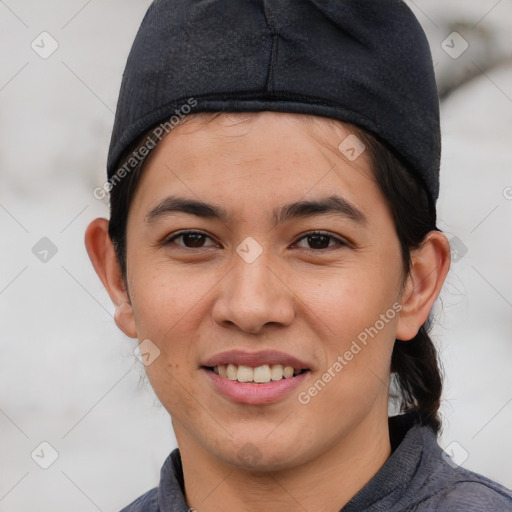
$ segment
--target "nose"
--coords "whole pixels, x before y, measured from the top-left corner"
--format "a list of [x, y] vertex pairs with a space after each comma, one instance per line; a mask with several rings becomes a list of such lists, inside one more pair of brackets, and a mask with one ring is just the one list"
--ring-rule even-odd
[[248, 263], [235, 254], [232, 269], [221, 282], [221, 290], [213, 308], [213, 319], [216, 324], [225, 327], [234, 325], [247, 333], [258, 334], [268, 325], [288, 326], [292, 323], [295, 316], [294, 294], [287, 284], [276, 265], [264, 253], [255, 261]]

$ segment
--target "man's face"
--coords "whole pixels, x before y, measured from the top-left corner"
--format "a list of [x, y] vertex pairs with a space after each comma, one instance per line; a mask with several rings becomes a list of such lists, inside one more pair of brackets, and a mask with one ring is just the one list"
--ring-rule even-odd
[[149, 160], [131, 204], [127, 227], [127, 281], [133, 312], [133, 326], [140, 341], [157, 347], [161, 354], [145, 369], [155, 392], [172, 417], [178, 443], [225, 462], [267, 470], [295, 467], [355, 438], [361, 430], [386, 420], [391, 353], [394, 344], [403, 276], [400, 248], [388, 206], [374, 179], [365, 152], [353, 159], [360, 147], [352, 148], [352, 138], [337, 148], [351, 133], [348, 126], [318, 118], [310, 125], [297, 115], [263, 112], [237, 123], [225, 114], [208, 123], [196, 118], [178, 127], [160, 143]]

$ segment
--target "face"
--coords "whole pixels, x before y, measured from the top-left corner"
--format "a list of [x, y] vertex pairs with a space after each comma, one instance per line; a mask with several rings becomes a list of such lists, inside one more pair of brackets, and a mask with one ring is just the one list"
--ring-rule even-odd
[[351, 134], [349, 126], [317, 117], [312, 124], [293, 114], [263, 112], [249, 116], [242, 122], [223, 115], [208, 123], [193, 117], [160, 143], [150, 158], [133, 199], [127, 225], [127, 283], [133, 316], [122, 325], [126, 332], [132, 332], [158, 355], [146, 368], [152, 386], [172, 418], [178, 442], [221, 461], [265, 469], [286, 469], [305, 463], [353, 439], [370, 426], [386, 421], [391, 354], [396, 335], [400, 295], [404, 279], [399, 243], [387, 204], [375, 181], [365, 152], [353, 161], [342, 154], [337, 146]]

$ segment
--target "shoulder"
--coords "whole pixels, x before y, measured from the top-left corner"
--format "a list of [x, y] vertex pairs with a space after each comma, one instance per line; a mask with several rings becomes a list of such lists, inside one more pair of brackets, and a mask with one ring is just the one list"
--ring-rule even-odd
[[512, 491], [500, 484], [486, 477], [456, 464], [444, 450], [438, 444], [437, 436], [430, 429], [421, 428], [418, 432], [422, 438], [422, 455], [408, 493], [416, 496], [414, 506], [410, 501], [408, 510], [420, 512], [512, 512]]
[[428, 456], [430, 460], [428, 465], [431, 472], [424, 482], [426, 489], [435, 490], [430, 496], [428, 492], [424, 503], [426, 508], [418, 507], [418, 511], [455, 512], [512, 512], [512, 491], [492, 480], [484, 476], [457, 465], [449, 457], [436, 443], [436, 447], [432, 447]]
[[158, 504], [158, 489], [154, 488], [141, 496], [134, 501], [129, 505], [121, 510], [120, 512], [159, 512], [160, 510]]
[[476, 474], [472, 479], [462, 479], [453, 483], [440, 491], [433, 497], [424, 502], [424, 507], [419, 506], [417, 511], [454, 512], [512, 512], [512, 492], [496, 483], [486, 479]]

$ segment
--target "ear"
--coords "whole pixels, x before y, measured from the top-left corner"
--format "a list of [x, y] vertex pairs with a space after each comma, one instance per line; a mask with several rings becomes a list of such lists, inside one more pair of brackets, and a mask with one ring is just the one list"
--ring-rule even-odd
[[442, 232], [432, 231], [427, 236], [419, 248], [412, 251], [410, 272], [404, 287], [401, 298], [402, 307], [397, 325], [396, 338], [400, 340], [411, 340], [426, 321], [435, 301], [439, 294], [450, 266], [450, 248], [448, 240]]
[[126, 335], [133, 338], [137, 338], [137, 333], [133, 313], [129, 296], [115, 252], [112, 242], [108, 233], [108, 228], [109, 224], [108, 220], [101, 218], [97, 218], [90, 223], [85, 234], [85, 244], [90, 259], [97, 274], [108, 292], [111, 299], [115, 306], [115, 314], [114, 318], [117, 325]]

